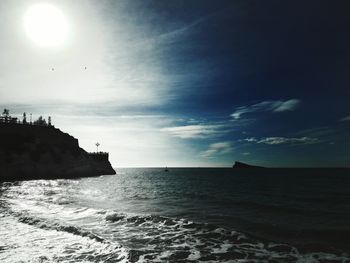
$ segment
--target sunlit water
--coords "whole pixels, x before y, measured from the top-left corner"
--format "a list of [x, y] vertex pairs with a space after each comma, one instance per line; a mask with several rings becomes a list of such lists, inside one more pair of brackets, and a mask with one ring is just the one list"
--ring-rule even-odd
[[71, 180], [40, 180], [12, 183], [2, 183], [0, 193], [0, 262], [271, 262], [350, 262], [349, 250], [350, 216], [350, 174], [348, 170], [283, 170], [239, 171], [231, 169], [170, 169], [169, 173], [160, 169], [117, 169], [117, 175]]

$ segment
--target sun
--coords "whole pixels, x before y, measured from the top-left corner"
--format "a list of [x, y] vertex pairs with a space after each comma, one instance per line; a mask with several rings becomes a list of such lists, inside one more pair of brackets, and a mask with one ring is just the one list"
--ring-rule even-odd
[[39, 3], [34, 5], [33, 5], [25, 12], [23, 21], [25, 30], [29, 38], [35, 43], [39, 46], [44, 47], [51, 47], [63, 45], [66, 41], [68, 36], [68, 24], [66, 18], [61, 10], [54, 6], [50, 4], [46, 3]]

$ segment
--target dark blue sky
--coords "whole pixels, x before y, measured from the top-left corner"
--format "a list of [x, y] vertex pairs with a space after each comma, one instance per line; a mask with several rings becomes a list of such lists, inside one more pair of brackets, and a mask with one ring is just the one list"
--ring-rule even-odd
[[[157, 34], [167, 32], [179, 27], [191, 27], [188, 33], [176, 40], [166, 44], [158, 51], [163, 60], [163, 70], [175, 75], [192, 75], [194, 81], [185, 81], [178, 84], [188, 88], [182, 99], [183, 106], [201, 114], [202, 110], [222, 113], [232, 111], [235, 107], [266, 100], [297, 98], [303, 101], [304, 114], [311, 114], [317, 120], [322, 122], [334, 119], [334, 114], [348, 114], [347, 97], [350, 92], [348, 88], [349, 53], [350, 36], [349, 32], [350, 18], [347, 12], [349, 5], [344, 1], [290, 1], [239, 1], [143, 1], [143, 8], [133, 15], [137, 16], [140, 23], [149, 25]], [[325, 107], [329, 109], [318, 117], [314, 114]], [[174, 110], [178, 109], [179, 101], [175, 101]]]
[[[235, 150], [240, 150], [244, 154], [241, 159], [274, 165], [346, 165], [350, 162], [349, 138], [349, 121], [341, 120], [350, 115], [350, 87], [349, 83], [350, 63], [350, 17], [348, 13], [350, 5], [347, 1], [142, 1], [131, 16], [136, 16], [139, 23], [149, 26], [155, 34], [161, 34], [180, 28], [185, 31], [182, 36], [165, 44], [158, 51], [163, 63], [163, 70], [180, 78], [172, 83], [173, 87], [168, 96], [177, 95], [166, 107], [151, 109], [153, 110], [194, 118], [201, 124], [216, 124], [224, 122], [232, 131], [224, 132], [220, 139], [233, 142]], [[240, 107], [249, 107], [264, 102], [288, 101], [293, 99], [297, 102], [292, 108], [277, 112], [272, 109], [251, 110], [236, 120], [229, 116]], [[255, 138], [249, 142], [243, 139]], [[271, 140], [263, 142], [267, 137]]]
[[56, 47], [41, 47], [25, 38], [21, 24], [23, 12], [39, 1], [4, 1], [0, 3], [0, 32], [2, 36], [0, 68], [0, 105], [12, 108], [13, 113], [20, 115], [23, 111], [32, 112], [36, 116], [40, 114], [51, 114], [56, 125], [80, 139], [81, 145], [88, 150], [93, 150], [95, 140], [99, 140], [111, 156], [114, 166], [230, 166], [236, 160], [269, 166], [349, 166], [350, 160], [350, 28], [350, 1], [276, 1], [188, 0], [60, 1], [47, 1], [62, 11], [67, 20], [68, 36], [64, 43]]

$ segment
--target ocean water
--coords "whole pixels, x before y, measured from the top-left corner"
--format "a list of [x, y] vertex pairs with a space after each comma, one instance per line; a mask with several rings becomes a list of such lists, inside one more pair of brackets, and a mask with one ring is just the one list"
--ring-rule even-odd
[[350, 262], [350, 169], [277, 169], [249, 170], [219, 169], [171, 169], [167, 173], [162, 169], [117, 169], [117, 175], [69, 180], [38, 180], [0, 184], [0, 262], [205, 262]]

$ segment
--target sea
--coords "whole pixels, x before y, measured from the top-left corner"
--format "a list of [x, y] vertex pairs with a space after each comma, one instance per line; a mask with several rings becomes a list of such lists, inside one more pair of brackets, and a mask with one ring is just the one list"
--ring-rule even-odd
[[169, 168], [168, 173], [162, 168], [118, 168], [117, 174], [90, 178], [4, 182], [0, 184], [0, 263], [31, 262], [213, 262], [350, 262], [350, 169], [256, 169], [208, 168]]

